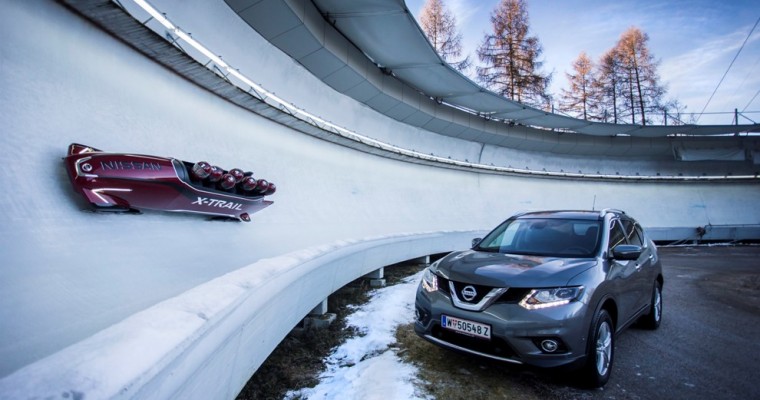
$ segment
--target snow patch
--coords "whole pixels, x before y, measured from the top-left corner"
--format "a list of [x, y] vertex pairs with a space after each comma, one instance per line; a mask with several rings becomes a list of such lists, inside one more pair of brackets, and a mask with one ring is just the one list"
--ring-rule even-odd
[[425, 399], [415, 389], [415, 379], [417, 368], [401, 361], [395, 350], [390, 347], [395, 341], [395, 331], [399, 325], [412, 322], [415, 293], [422, 271], [405, 279], [397, 285], [371, 291], [369, 302], [357, 308], [347, 319], [347, 325], [358, 330], [360, 335], [349, 339], [343, 344], [337, 347], [324, 361], [327, 368], [320, 376], [320, 383], [313, 388], [304, 388], [286, 393], [285, 399], [337, 399], [350, 398], [373, 399]]

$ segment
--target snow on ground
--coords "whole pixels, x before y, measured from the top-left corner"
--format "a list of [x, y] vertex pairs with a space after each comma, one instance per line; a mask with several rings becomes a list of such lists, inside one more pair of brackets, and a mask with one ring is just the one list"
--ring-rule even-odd
[[327, 368], [320, 376], [320, 383], [313, 388], [306, 388], [289, 392], [285, 399], [303, 398], [308, 399], [339, 399], [352, 398], [389, 400], [398, 399], [425, 399], [415, 389], [417, 368], [400, 360], [395, 349], [389, 348], [395, 341], [395, 331], [399, 325], [413, 322], [415, 291], [422, 274], [421, 272], [404, 279], [401, 283], [371, 292], [369, 302], [357, 308], [347, 319], [347, 326], [357, 328], [361, 334], [348, 340], [336, 348], [324, 361]]

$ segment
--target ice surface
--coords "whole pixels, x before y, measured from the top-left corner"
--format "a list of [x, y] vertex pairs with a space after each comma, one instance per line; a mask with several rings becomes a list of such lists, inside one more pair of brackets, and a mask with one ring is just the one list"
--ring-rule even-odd
[[[482, 219], [441, 211], [458, 204], [464, 209], [476, 209], [474, 197], [433, 195], [457, 180], [459, 187], [475, 189], [478, 179], [475, 175], [396, 162], [361, 153], [298, 133], [233, 105], [197, 87], [140, 54], [57, 3], [12, 2], [4, 5], [0, 18], [1, 48], [0, 107], [3, 111], [0, 160], [0, 254], [3, 258], [0, 267], [0, 377], [82, 340], [134, 314], [220, 276], [261, 260], [337, 241], [417, 232], [481, 229]], [[72, 189], [61, 160], [71, 142], [83, 143], [108, 151], [171, 156], [190, 161], [206, 160], [227, 168], [240, 167], [277, 182], [279, 190], [271, 197], [275, 204], [254, 215], [251, 223], [212, 222], [196, 215], [147, 212], [142, 215], [105, 215], [81, 211], [88, 207]]]

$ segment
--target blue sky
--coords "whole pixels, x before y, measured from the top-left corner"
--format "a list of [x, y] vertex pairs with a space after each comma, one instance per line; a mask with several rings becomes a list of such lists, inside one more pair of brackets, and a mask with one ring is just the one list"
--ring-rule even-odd
[[[600, 0], [527, 0], [530, 34], [538, 37], [543, 47], [544, 72], [555, 72], [551, 90], [556, 96], [567, 83], [565, 73], [570, 72], [572, 63], [583, 50], [595, 61], [605, 52], [614, 46], [622, 33], [631, 26], [636, 26], [650, 36], [649, 48], [654, 57], [660, 61], [659, 71], [662, 82], [668, 86], [668, 98], [677, 99], [687, 107], [686, 112], [700, 113], [760, 16], [760, 1], [740, 0], [715, 1], [707, 0], [673, 0], [669, 1], [635, 0], [604, 1]], [[700, 124], [732, 124], [733, 115], [707, 115], [711, 112], [756, 111], [746, 115], [760, 124], [760, 24], [752, 34], [699, 120]], [[443, 0], [455, 15], [466, 49], [477, 63], [475, 50], [486, 33], [491, 31], [490, 15], [500, 0]], [[407, 6], [416, 16], [426, 0], [406, 0]], [[746, 119], [740, 118], [740, 123], [752, 123]]]

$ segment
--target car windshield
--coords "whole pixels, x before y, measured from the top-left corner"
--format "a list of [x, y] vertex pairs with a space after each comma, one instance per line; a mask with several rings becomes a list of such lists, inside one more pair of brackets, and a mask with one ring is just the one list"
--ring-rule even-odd
[[526, 255], [581, 258], [591, 257], [595, 255], [599, 246], [600, 238], [600, 221], [573, 219], [539, 218], [519, 218], [506, 221], [490, 233], [476, 246], [475, 250], [482, 251]]

